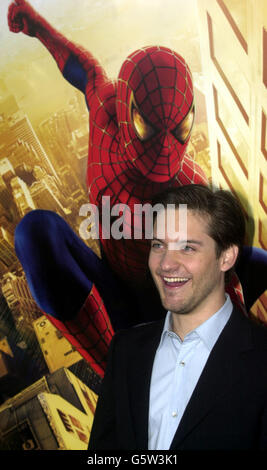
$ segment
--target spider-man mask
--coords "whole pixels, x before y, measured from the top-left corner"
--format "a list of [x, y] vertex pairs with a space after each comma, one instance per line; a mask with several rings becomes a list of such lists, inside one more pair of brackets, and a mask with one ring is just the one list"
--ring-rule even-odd
[[117, 115], [122, 139], [125, 147], [127, 160], [133, 164], [141, 173], [152, 181], [163, 182], [168, 180], [176, 174], [180, 167], [180, 163], [185, 152], [194, 120], [193, 90], [191, 73], [183, 58], [176, 53], [165, 47], [146, 47], [131, 54], [123, 64], [119, 74], [117, 100]]

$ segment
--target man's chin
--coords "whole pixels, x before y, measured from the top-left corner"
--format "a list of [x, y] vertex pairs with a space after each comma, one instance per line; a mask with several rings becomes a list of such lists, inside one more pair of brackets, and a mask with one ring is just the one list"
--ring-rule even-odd
[[168, 302], [164, 302], [164, 300], [162, 303], [164, 307], [166, 310], [171, 312], [175, 314], [180, 314], [181, 311], [181, 315], [185, 310], [185, 313], [187, 313], [187, 309], [184, 309], [185, 308], [181, 305], [177, 305], [177, 303]]
[[181, 301], [179, 302], [172, 302], [165, 300], [167, 299], [162, 299], [162, 303], [164, 307], [167, 311], [169, 311], [174, 314], [185, 315], [190, 314], [194, 308], [194, 304], [185, 304], [187, 303]]

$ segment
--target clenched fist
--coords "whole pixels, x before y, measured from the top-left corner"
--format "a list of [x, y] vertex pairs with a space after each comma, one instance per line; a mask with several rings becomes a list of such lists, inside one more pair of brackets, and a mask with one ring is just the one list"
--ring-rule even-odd
[[31, 36], [35, 36], [36, 32], [36, 28], [39, 22], [40, 16], [28, 2], [24, 0], [14, 0], [10, 5], [8, 11], [8, 23], [10, 31], [17, 33], [22, 32], [27, 35]]

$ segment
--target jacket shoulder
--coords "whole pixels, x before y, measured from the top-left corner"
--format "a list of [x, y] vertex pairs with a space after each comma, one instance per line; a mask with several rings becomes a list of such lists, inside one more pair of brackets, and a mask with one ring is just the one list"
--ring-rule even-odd
[[132, 327], [128, 329], [118, 331], [114, 336], [112, 341], [113, 345], [113, 350], [116, 356], [120, 356], [122, 358], [123, 354], [123, 361], [127, 361], [130, 357], [134, 356], [142, 351], [146, 354], [150, 349], [150, 348], [154, 349], [159, 343], [164, 323], [164, 319], [159, 321], [151, 322], [152, 323], [143, 324]]

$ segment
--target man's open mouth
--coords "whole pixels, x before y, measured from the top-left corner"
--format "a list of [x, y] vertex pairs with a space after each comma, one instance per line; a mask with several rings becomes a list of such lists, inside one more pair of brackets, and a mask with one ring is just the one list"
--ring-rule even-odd
[[183, 286], [186, 282], [188, 282], [190, 278], [184, 277], [169, 277], [163, 276], [162, 278], [165, 285], [169, 287], [179, 287]]

